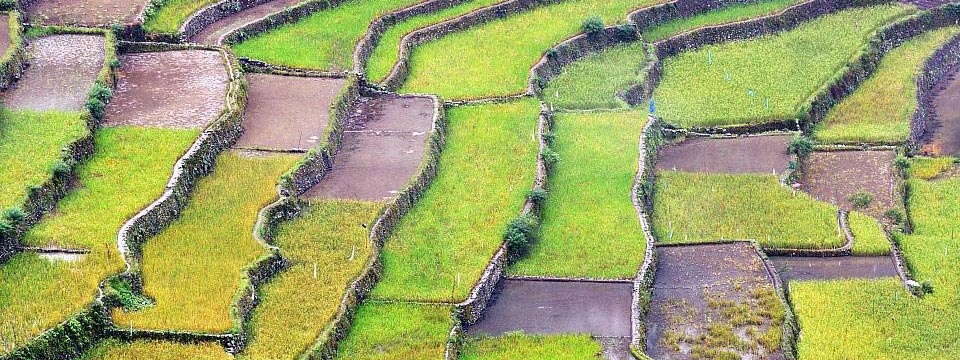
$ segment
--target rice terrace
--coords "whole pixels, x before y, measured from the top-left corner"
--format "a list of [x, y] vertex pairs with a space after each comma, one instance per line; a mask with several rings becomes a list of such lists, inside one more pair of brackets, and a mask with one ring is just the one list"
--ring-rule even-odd
[[0, 0], [0, 327], [0, 360], [214, 359], [683, 360], [960, 359], [960, 1], [942, 0]]

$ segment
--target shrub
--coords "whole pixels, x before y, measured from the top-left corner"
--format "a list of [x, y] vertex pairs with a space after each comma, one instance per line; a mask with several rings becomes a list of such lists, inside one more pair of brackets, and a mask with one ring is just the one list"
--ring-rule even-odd
[[592, 15], [583, 21], [581, 28], [582, 32], [587, 34], [589, 36], [594, 36], [598, 34], [603, 30], [604, 26], [602, 18], [598, 15]]
[[57, 162], [53, 165], [51, 170], [54, 175], [55, 176], [59, 177], [68, 175], [71, 171], [71, 165], [66, 161], [61, 160]]
[[536, 227], [538, 219], [534, 215], [526, 214], [513, 219], [508, 226], [504, 236], [506, 241], [509, 252], [514, 255], [523, 253], [533, 241], [534, 231]]
[[10, 223], [16, 223], [21, 221], [26, 218], [27, 214], [22, 208], [18, 207], [12, 207], [5, 210], [3, 214], [3, 219]]
[[905, 217], [902, 211], [898, 209], [891, 208], [884, 212], [883, 216], [899, 227], [903, 228]]
[[869, 206], [873, 199], [873, 195], [867, 192], [863, 191], [858, 191], [857, 193], [851, 194], [847, 199], [852, 203], [855, 208], [859, 209], [863, 209]]
[[904, 156], [898, 155], [894, 162], [894, 167], [898, 172], [900, 177], [905, 178], [909, 175], [910, 161]]
[[529, 192], [527, 198], [535, 204], [542, 204], [546, 200], [548, 193], [545, 189], [539, 187], [534, 189]]
[[558, 153], [548, 146], [544, 148], [542, 154], [543, 160], [545, 164], [548, 168], [551, 167], [560, 161], [560, 158]]
[[813, 144], [811, 140], [805, 137], [799, 136], [795, 136], [790, 142], [788, 149], [791, 153], [796, 154], [798, 157], [803, 158], [807, 157], [813, 150]]

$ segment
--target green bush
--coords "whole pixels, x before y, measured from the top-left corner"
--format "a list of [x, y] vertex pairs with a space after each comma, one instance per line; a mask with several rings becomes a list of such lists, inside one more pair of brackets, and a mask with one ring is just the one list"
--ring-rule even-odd
[[868, 207], [871, 203], [873, 199], [873, 195], [867, 192], [863, 191], [859, 191], [859, 192], [852, 194], [847, 199], [852, 203], [855, 208], [859, 209], [863, 209]]
[[542, 204], [546, 199], [549, 193], [544, 189], [539, 187], [534, 189], [529, 192], [527, 198], [532, 202], [537, 205]]
[[885, 210], [883, 216], [898, 226], [898, 227], [903, 228], [905, 217], [902, 211], [898, 209], [892, 209]]
[[807, 157], [813, 150], [813, 144], [811, 140], [805, 137], [799, 136], [795, 136], [791, 141], [789, 145], [788, 150], [792, 153], [797, 155], [798, 157], [803, 158]]
[[593, 36], [600, 33], [604, 29], [604, 24], [602, 18], [598, 15], [591, 15], [591, 16], [584, 20], [581, 26], [581, 31], [589, 36]]
[[504, 236], [510, 253], [515, 255], [524, 253], [528, 247], [533, 242], [534, 232], [538, 221], [537, 217], [531, 214], [525, 214], [513, 219], [508, 226]]
[[551, 167], [560, 161], [560, 157], [559, 154], [548, 146], [544, 148], [542, 154], [543, 160], [545, 164], [548, 168]]
[[52, 166], [51, 170], [54, 175], [59, 177], [68, 175], [71, 171], [71, 165], [66, 161], [62, 160], [57, 162]]
[[906, 178], [909, 174], [910, 163], [908, 159], [904, 156], [898, 155], [894, 162], [894, 166], [897, 171], [902, 178]]
[[27, 214], [22, 208], [18, 207], [12, 207], [5, 210], [3, 214], [3, 219], [10, 223], [16, 223], [21, 221], [26, 218]]

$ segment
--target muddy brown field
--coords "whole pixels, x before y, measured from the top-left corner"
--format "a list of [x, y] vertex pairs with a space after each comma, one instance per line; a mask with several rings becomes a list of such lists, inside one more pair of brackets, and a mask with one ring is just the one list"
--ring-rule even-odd
[[813, 280], [832, 279], [897, 277], [898, 273], [892, 257], [888, 256], [845, 256], [841, 257], [769, 257], [784, 281], [795, 280]]
[[335, 157], [333, 168], [321, 182], [304, 193], [307, 198], [328, 198], [370, 200], [378, 201], [394, 197], [416, 173], [422, 161], [428, 137], [432, 127], [434, 104], [430, 98], [414, 97], [380, 96], [372, 98], [364, 98], [346, 123], [342, 148]]
[[115, 24], [131, 24], [136, 22], [139, 15], [147, 4], [148, 0], [38, 0], [31, 3], [27, 9], [27, 14], [31, 21], [49, 25], [68, 25], [101, 26]]
[[248, 102], [245, 110], [243, 124], [244, 132], [234, 147], [240, 148], [270, 150], [308, 150], [318, 145], [322, 140], [323, 133], [329, 121], [330, 106], [345, 83], [346, 79], [281, 76], [264, 74], [247, 74], [248, 86]]
[[661, 170], [674, 170], [690, 172], [713, 173], [756, 173], [779, 174], [786, 170], [791, 157], [788, 151], [788, 146], [791, 136], [785, 135], [769, 136], [749, 136], [733, 138], [692, 138], [660, 149], [656, 167]]
[[763, 334], [773, 331], [780, 332], [783, 319], [783, 306], [772, 285], [772, 279], [752, 244], [745, 242], [684, 246], [661, 246], [656, 249], [658, 256], [651, 306], [646, 318], [647, 336], [647, 354], [656, 359], [733, 358], [746, 357], [751, 358], [784, 359], [779, 343], [765, 345], [761, 339]]
[[219, 52], [198, 50], [171, 51], [127, 54], [123, 56], [118, 82], [113, 98], [108, 105], [104, 121], [105, 125], [128, 125], [185, 128], [194, 128], [205, 127], [219, 116], [225, 105], [225, 97], [229, 79], [226, 66]]
[[933, 101], [933, 118], [935, 119], [932, 134], [928, 135], [928, 140], [924, 146], [924, 151], [935, 156], [945, 155], [960, 156], [960, 75], [960, 67], [936, 85]]
[[893, 166], [893, 162], [896, 156], [893, 151], [826, 151], [812, 153], [805, 163], [801, 181], [802, 189], [820, 201], [828, 202], [848, 211], [855, 209], [849, 198], [852, 194], [863, 191], [872, 194], [873, 199], [867, 208], [859, 210], [881, 220], [885, 211], [896, 206], [894, 197], [896, 182]]
[[90, 90], [95, 82], [104, 62], [105, 54], [105, 40], [102, 36], [84, 35], [54, 35], [32, 40], [27, 49], [29, 66], [15, 85], [0, 95], [5, 107], [17, 109], [78, 111], [83, 108]]
[[281, 11], [286, 8], [297, 4], [305, 0], [273, 0], [257, 6], [244, 10], [240, 12], [223, 18], [209, 25], [189, 39], [191, 42], [215, 45], [219, 44], [222, 37], [230, 32], [247, 24], [265, 17], [273, 13]]

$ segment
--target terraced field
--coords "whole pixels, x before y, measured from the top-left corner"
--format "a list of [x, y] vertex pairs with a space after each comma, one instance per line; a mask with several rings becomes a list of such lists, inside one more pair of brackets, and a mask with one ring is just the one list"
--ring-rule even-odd
[[38, 0], [0, 3], [0, 118], [0, 360], [69, 359], [606, 359], [951, 359], [960, 357], [957, 264], [960, 251], [960, 173], [957, 106], [960, 62], [960, 5], [938, 0], [891, 2], [879, 0], [760, 0], [743, 3], [694, 0], [344, 0], [168, 1]]

